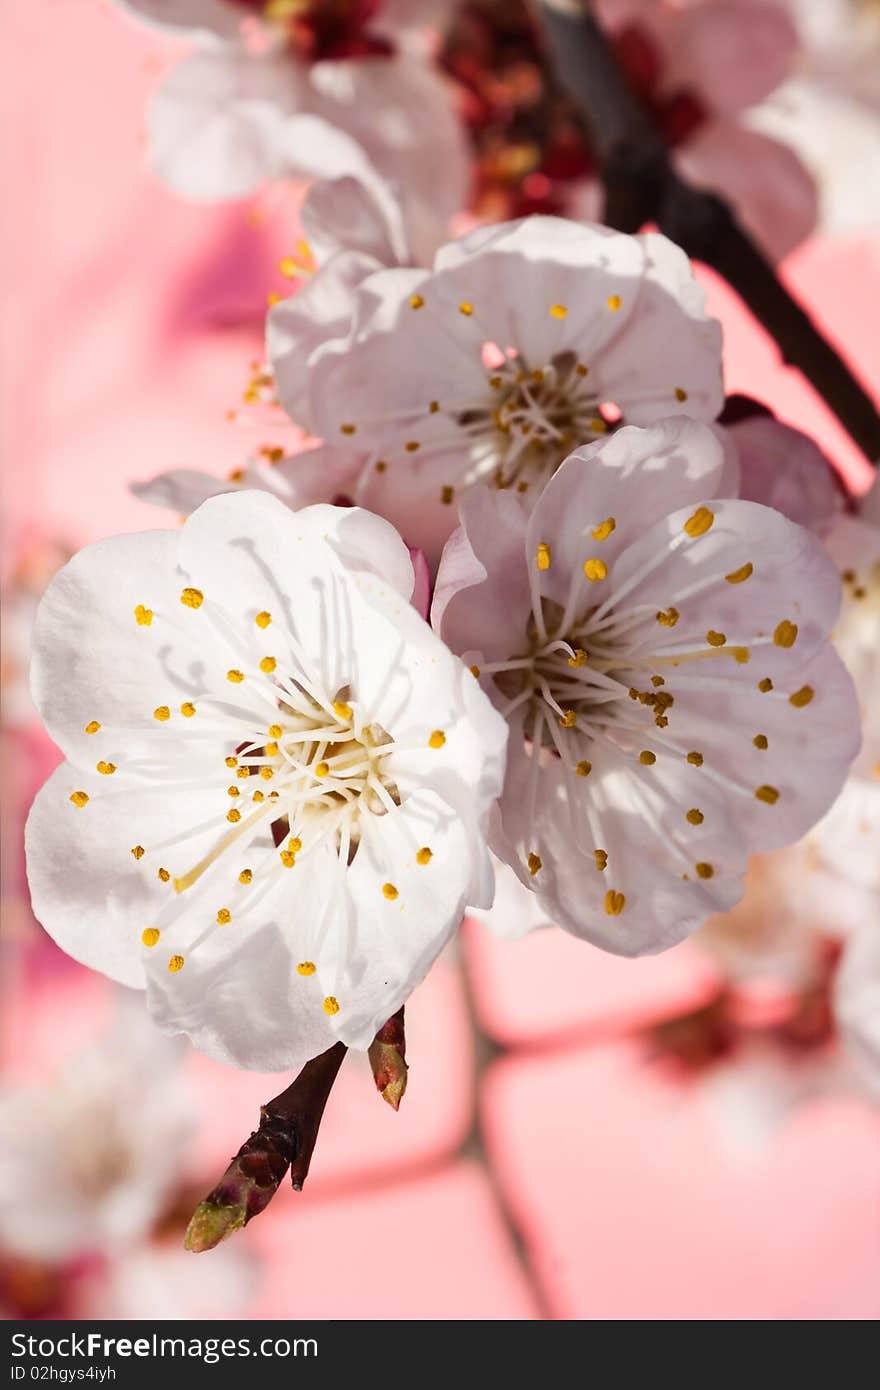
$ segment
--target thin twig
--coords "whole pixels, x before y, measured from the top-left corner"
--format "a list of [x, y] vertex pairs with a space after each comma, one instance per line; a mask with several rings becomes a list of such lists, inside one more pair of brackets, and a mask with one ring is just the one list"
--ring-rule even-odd
[[718, 270], [776, 342], [784, 362], [801, 370], [872, 464], [880, 460], [880, 416], [870, 396], [737, 221], [729, 206], [715, 194], [688, 186], [672, 167], [665, 141], [629, 85], [606, 36], [583, 0], [532, 0], [560, 80], [584, 120], [601, 172], [605, 193], [605, 222], [621, 231], [636, 232], [645, 222], [654, 222], [690, 256]]

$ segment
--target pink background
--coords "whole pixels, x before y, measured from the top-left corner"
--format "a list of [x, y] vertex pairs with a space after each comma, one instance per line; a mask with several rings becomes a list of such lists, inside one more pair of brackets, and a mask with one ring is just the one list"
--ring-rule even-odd
[[[754, 1146], [731, 1143], [713, 1092], [653, 1059], [639, 1029], [703, 1002], [714, 983], [708, 960], [690, 943], [654, 960], [626, 963], [549, 932], [513, 947], [494, 944], [475, 928], [464, 935], [462, 954], [442, 961], [408, 1007], [412, 1084], [398, 1116], [381, 1103], [360, 1058], [347, 1064], [331, 1099], [306, 1193], [285, 1190], [241, 1239], [259, 1258], [253, 1289], [236, 1312], [246, 1317], [871, 1319], [880, 1313], [880, 1115], [856, 1095], [821, 1096], [797, 1106]], [[277, 188], [246, 205], [194, 208], [175, 199], [144, 169], [142, 128], [146, 97], [173, 46], [138, 29], [98, 0], [6, 1], [1, 12], [5, 310], [2, 320], [3, 565], [8, 576], [28, 544], [42, 537], [76, 546], [102, 535], [174, 523], [128, 494], [127, 484], [171, 466], [197, 466], [222, 474], [239, 465], [248, 447], [282, 439], [281, 419], [238, 412], [251, 361], [259, 358], [266, 294], [286, 288], [275, 266], [296, 241], [296, 192]], [[2, 1047], [9, 1075], [40, 1078], [99, 1026], [108, 995], [103, 982], [62, 961], [30, 924], [23, 909], [18, 840], [23, 810], [54, 756], [33, 728], [5, 746], [6, 789], [13, 799], [4, 888], [7, 928]], [[785, 277], [875, 390], [880, 386], [875, 334], [880, 316], [880, 248], [866, 243], [808, 244], [784, 268]], [[768, 399], [781, 417], [814, 432], [857, 488], [868, 471], [829, 414], [722, 287], [707, 276], [713, 309], [725, 322], [727, 386]], [[201, 1129], [190, 1160], [194, 1183], [207, 1189], [279, 1083], [189, 1059]], [[503, 1052], [477, 1072], [471, 1010]]]

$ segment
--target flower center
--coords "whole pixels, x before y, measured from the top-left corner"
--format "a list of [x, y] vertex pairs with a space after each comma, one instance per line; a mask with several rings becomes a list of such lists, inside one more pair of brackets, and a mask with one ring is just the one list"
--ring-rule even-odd
[[367, 33], [365, 29], [382, 5], [382, 0], [233, 0], [239, 7], [253, 13], [278, 32], [300, 60], [310, 62], [325, 60], [385, 56], [391, 52], [391, 46], [385, 39]]

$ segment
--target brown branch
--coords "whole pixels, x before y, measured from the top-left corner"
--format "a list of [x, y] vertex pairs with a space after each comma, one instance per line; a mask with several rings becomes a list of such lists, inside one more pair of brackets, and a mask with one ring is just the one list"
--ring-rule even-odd
[[533, 0], [561, 83], [575, 103], [587, 129], [601, 171], [605, 194], [605, 222], [621, 231], [636, 232], [646, 221], [655, 223], [690, 256], [720, 272], [775, 341], [785, 363], [798, 368], [820, 394], [871, 463], [880, 459], [880, 416], [871, 397], [736, 220], [728, 205], [714, 194], [691, 187], [673, 169], [665, 143], [647, 111], [630, 88], [604, 32], [582, 0]]
[[218, 1183], [196, 1209], [186, 1231], [185, 1248], [195, 1252], [211, 1249], [245, 1225], [268, 1206], [289, 1168], [294, 1189], [300, 1191], [307, 1176], [327, 1100], [347, 1050], [341, 1042], [307, 1063], [289, 1087], [262, 1107], [259, 1127], [242, 1146]]

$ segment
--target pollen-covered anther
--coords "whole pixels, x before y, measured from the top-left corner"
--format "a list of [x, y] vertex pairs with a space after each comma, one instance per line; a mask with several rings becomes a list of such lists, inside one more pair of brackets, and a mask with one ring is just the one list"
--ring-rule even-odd
[[281, 739], [283, 732], [282, 725], [274, 724], [269, 727], [268, 732], [271, 739]]
[[153, 710], [153, 717], [158, 721], [163, 722], [169, 720], [171, 712], [169, 707], [162, 705]]
[[649, 750], [642, 750], [639, 754], [639, 760], [642, 765], [646, 766], [650, 766], [656, 763], [656, 754]]
[[238, 879], [241, 884], [246, 885], [251, 883], [253, 878], [253, 871], [248, 868], [241, 870], [238, 876]]
[[157, 871], [157, 878], [164, 883], [169, 882], [171, 877], [170, 873], [165, 867], [159, 867]]
[[421, 866], [427, 865], [431, 860], [433, 856], [432, 851], [430, 847], [424, 846], [417, 851], [415, 857], [417, 863]]
[[585, 577], [591, 582], [597, 582], [603, 580], [607, 577], [607, 566], [604, 561], [595, 557], [591, 557], [584, 562], [583, 569]]
[[709, 630], [706, 634], [706, 640], [709, 645], [715, 647], [720, 647], [725, 645], [727, 639], [725, 634], [714, 630]]
[[443, 505], [451, 505], [454, 499], [455, 492], [453, 486], [447, 484], [441, 487], [440, 500]]
[[313, 975], [316, 971], [316, 966], [314, 962], [310, 961], [303, 961], [298, 964], [296, 968], [299, 975], [306, 977]]
[[437, 729], [430, 734], [428, 741], [428, 746], [434, 750], [438, 750], [444, 746], [446, 742], [446, 736], [444, 731]]
[[383, 895], [387, 900], [392, 901], [398, 897], [399, 893], [397, 888], [392, 882], [385, 882], [382, 887], [382, 891]]
[[157, 928], [151, 927], [143, 930], [141, 937], [142, 944], [150, 949], [159, 943], [160, 937], [160, 932]]
[[333, 709], [338, 719], [348, 722], [352, 717], [352, 709], [350, 705], [343, 701], [334, 701], [333, 705]]
[[576, 764], [575, 771], [578, 776], [584, 778], [588, 777], [592, 770], [592, 763], [587, 760], [581, 760]]
[[575, 648], [572, 656], [568, 658], [568, 665], [576, 669], [584, 667], [588, 662], [588, 655], [586, 651], [580, 648]]
[[606, 540], [616, 528], [616, 522], [614, 517], [609, 517], [604, 521], [591, 532], [593, 539], [599, 542]]
[[626, 899], [624, 893], [610, 889], [606, 892], [605, 899], [605, 910], [608, 915], [620, 915], [624, 910]]
[[227, 812], [226, 819], [231, 823], [237, 823], [241, 818], [241, 813], [237, 808], [233, 807]]
[[742, 567], [726, 575], [725, 578], [728, 583], [735, 584], [741, 583], [748, 579], [753, 573], [753, 566], [751, 562], [746, 562]]
[[459, 305], [459, 312], [466, 317], [470, 317], [473, 313], [473, 307], [471, 303], [467, 301], [462, 301]]
[[237, 797], [240, 795], [240, 791], [238, 787], [233, 784], [227, 788], [227, 794], [231, 797]]
[[270, 612], [263, 610], [256, 615], [254, 620], [256, 625], [262, 629], [264, 629], [268, 627], [272, 620]]
[[616, 294], [612, 294], [606, 299], [607, 307], [613, 312], [619, 311], [622, 306], [622, 299], [620, 295]]
[[527, 866], [531, 876], [536, 876], [543, 866], [541, 857], [536, 852], [530, 852], [527, 858]]
[[91, 720], [85, 727], [85, 733], [88, 735], [92, 735], [98, 732], [102, 725], [96, 720]]
[[296, 857], [295, 853], [288, 849], [280, 851], [279, 856], [284, 867], [291, 868], [294, 866]]
[[769, 745], [767, 737], [764, 733], [758, 733], [752, 740], [754, 746], [759, 750], [763, 751], [767, 749]]
[[181, 604], [195, 610], [199, 609], [202, 605], [204, 601], [204, 596], [201, 590], [193, 587], [187, 587], [183, 589], [180, 598]]
[[608, 853], [603, 849], [596, 849], [594, 852], [594, 860], [596, 869], [603, 872], [606, 868], [608, 863]]
[[277, 665], [276, 657], [267, 655], [261, 659], [260, 663], [259, 663], [261, 671], [266, 674], [270, 674], [274, 672]]
[[763, 693], [767, 693], [773, 690], [773, 682], [768, 676], [758, 682], [758, 689]]
[[170, 959], [168, 963], [168, 971], [171, 973], [178, 973], [183, 969], [185, 962], [184, 957], [179, 954], [175, 954]]
[[796, 708], [802, 708], [806, 706], [813, 700], [815, 693], [813, 688], [809, 685], [805, 685], [789, 697], [789, 703]]
[[558, 720], [560, 727], [568, 729], [574, 728], [577, 722], [577, 714], [575, 710], [571, 709], [566, 709]]
[[539, 571], [545, 571], [549, 569], [551, 565], [551, 549], [548, 543], [544, 542], [540, 542], [537, 546], [536, 555], [536, 566]]
[[239, 669], [231, 669], [227, 671], [226, 678], [231, 683], [240, 683], [244, 681], [244, 675]]
[[475, 679], [479, 679], [481, 673], [478, 665], [475, 664], [470, 666], [470, 670]]
[[330, 768], [328, 762], [322, 760], [314, 766], [314, 772], [316, 777], [320, 778], [324, 778], [328, 776], [330, 772]]
[[101, 774], [107, 776], [114, 774], [117, 769], [114, 763], [102, 760], [96, 764], [96, 770]]
[[695, 871], [699, 878], [706, 880], [711, 879], [714, 875], [714, 866], [710, 863], [703, 861], [694, 864]]
[[692, 514], [685, 523], [683, 528], [684, 532], [692, 538], [700, 537], [710, 529], [714, 522], [715, 517], [713, 512], [707, 508], [701, 507]]
[[136, 861], [141, 859], [145, 853], [145, 848], [139, 844], [132, 847], [131, 852], [132, 855]]
[[560, 303], [557, 303], [550, 306], [549, 315], [558, 320], [563, 320], [567, 317], [568, 311], [567, 306]]
[[666, 610], [661, 610], [656, 613], [656, 621], [660, 624], [667, 627], [674, 627], [680, 619], [680, 612], [674, 607], [670, 607]]
[[682, 403], [688, 399], [688, 392], [679, 386], [675, 386], [674, 393], [676, 400]]
[[748, 647], [740, 646], [734, 646], [726, 649], [728, 652], [738, 664], [747, 664], [750, 660], [751, 654]]
[[[249, 766], [241, 766], [237, 768], [236, 775], [240, 780], [248, 779], [251, 775], [251, 770]], [[227, 758], [227, 765], [229, 765], [229, 761]]]
[[780, 793], [777, 788], [766, 784], [758, 787], [754, 793], [757, 799], [769, 805], [773, 805], [778, 801]]
[[340, 425], [340, 432], [348, 436], [354, 435], [356, 431], [356, 425], [352, 423], [348, 423]]
[[784, 620], [779, 623], [774, 631], [773, 638], [774, 644], [782, 648], [791, 648], [795, 643], [798, 633], [798, 626], [788, 620]]
[[189, 718], [194, 716], [196, 712], [196, 706], [191, 702], [183, 702], [180, 707], [180, 712], [184, 717]]
[[335, 996], [327, 996], [323, 1001], [323, 1008], [326, 1013], [331, 1016], [337, 1014], [340, 1010], [340, 1006]]
[[[238, 767], [238, 760], [234, 755], [230, 755], [225, 758], [225, 765], [230, 769], [234, 769]], [[249, 774], [246, 768], [244, 769], [239, 769], [239, 776], [243, 771], [245, 776]]]
[[218, 924], [223, 925], [228, 924], [232, 919], [232, 914], [228, 908], [223, 907], [218, 910], [216, 916], [216, 920]]
[[79, 808], [83, 808], [89, 801], [89, 796], [84, 790], [77, 790], [72, 793], [69, 798], [70, 802]]
[[274, 771], [271, 767], [263, 766], [260, 770], [260, 777], [264, 780], [271, 780], [274, 776]]
[[417, 452], [420, 448], [420, 442], [416, 440], [410, 440], [405, 443], [404, 447], [407, 452], [412, 453]]
[[698, 826], [702, 824], [704, 820], [704, 815], [698, 808], [691, 808], [686, 813], [686, 819], [692, 826]]
[[133, 611], [137, 624], [141, 626], [149, 627], [153, 619], [153, 611], [142, 604], [138, 604]]
[[279, 749], [279, 744], [275, 741], [270, 741], [265, 746], [265, 752], [267, 757], [274, 757], [278, 755]]

